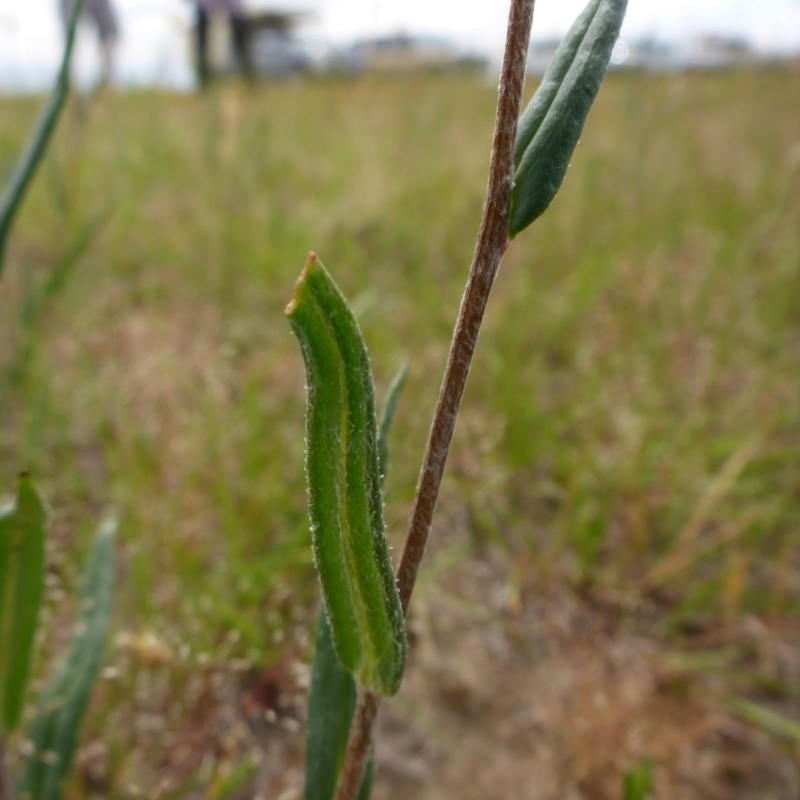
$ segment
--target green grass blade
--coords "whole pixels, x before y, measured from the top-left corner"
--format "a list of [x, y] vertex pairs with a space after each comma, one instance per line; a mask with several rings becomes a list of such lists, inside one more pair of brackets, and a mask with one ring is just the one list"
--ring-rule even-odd
[[727, 704], [735, 713], [748, 722], [759, 727], [773, 736], [793, 743], [796, 747], [800, 748], [800, 721], [781, 714], [755, 702], [740, 698], [731, 698]]
[[623, 800], [646, 800], [652, 796], [653, 788], [653, 778], [652, 763], [649, 758], [643, 758], [640, 763], [636, 768], [625, 773], [623, 787]]
[[405, 364], [396, 374], [388, 387], [378, 428], [378, 448], [379, 466], [382, 482], [388, 470], [388, 439], [394, 417], [398, 397], [408, 377], [408, 368]]
[[74, 5], [72, 16], [69, 22], [64, 52], [54, 87], [34, 129], [26, 149], [6, 183], [0, 202], [0, 279], [3, 273], [6, 242], [14, 219], [29, 185], [46, 150], [69, 92], [70, 64], [74, 45], [77, 23], [83, 4], [83, 0], [79, 0]]
[[22, 711], [44, 587], [46, 512], [42, 501], [29, 478], [23, 475], [19, 481], [15, 507], [4, 514], [0, 524], [0, 651], [3, 655], [0, 665], [0, 697], [2, 701], [0, 720], [2, 729], [10, 732], [18, 724]]
[[108, 522], [101, 526], [95, 537], [87, 566], [81, 616], [65, 658], [44, 691], [28, 735], [31, 748], [18, 789], [18, 795], [43, 800], [58, 800], [61, 784], [70, 767], [76, 744], [79, 728], [101, 665], [110, 615], [114, 580], [114, 549], [115, 523]]
[[286, 311], [302, 349], [306, 368], [308, 392], [306, 466], [313, 549], [331, 624], [333, 642], [340, 662], [363, 687], [382, 694], [393, 694], [400, 686], [407, 648], [403, 616], [386, 539], [378, 453], [374, 390], [366, 347], [347, 302], [317, 257], [312, 254], [295, 288], [295, 296]]
[[20, 317], [22, 333], [20, 345], [17, 355], [7, 368], [8, 382], [19, 385], [27, 378], [29, 368], [32, 363], [37, 340], [37, 325], [57, 297], [66, 287], [82, 257], [98, 233], [103, 228], [110, 217], [110, 213], [104, 212], [80, 227], [71, 241], [67, 250], [48, 273], [41, 285], [34, 288], [33, 276], [27, 271], [23, 276], [23, 303]]
[[111, 216], [108, 211], [104, 211], [82, 225], [78, 230], [70, 242], [67, 250], [48, 274], [40, 288], [33, 304], [31, 323], [35, 323], [36, 319], [42, 314], [48, 303], [54, 300], [64, 289], [81, 258], [86, 252], [95, 238], [106, 225]]
[[560, 46], [537, 91], [520, 120], [515, 151], [516, 176], [512, 195], [509, 234], [512, 239], [546, 210], [559, 190], [589, 111], [602, 83], [625, 13], [627, 0], [592, 0], [570, 29]]

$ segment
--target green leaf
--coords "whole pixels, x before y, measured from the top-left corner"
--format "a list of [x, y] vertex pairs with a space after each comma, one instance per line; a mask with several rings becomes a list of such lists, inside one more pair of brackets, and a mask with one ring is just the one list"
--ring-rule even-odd
[[[320, 606], [308, 706], [306, 739], [305, 800], [331, 800], [335, 791], [344, 756], [357, 697], [357, 690], [352, 675], [341, 666], [334, 650], [330, 625], [323, 601]], [[378, 446], [382, 486], [388, 470], [388, 439], [399, 393], [408, 376], [408, 367], [404, 365], [390, 383], [382, 411], [378, 435]], [[374, 766], [374, 749], [370, 756], [357, 800], [366, 800], [370, 797]]]
[[589, 111], [602, 83], [625, 13], [627, 0], [591, 0], [566, 35], [533, 98], [520, 119], [515, 150], [516, 175], [512, 193], [509, 234], [512, 239], [546, 210], [559, 190]]
[[[305, 782], [305, 800], [329, 800], [333, 797], [343, 761], [357, 698], [357, 690], [353, 676], [340, 665], [334, 649], [330, 625], [323, 602], [320, 606], [311, 681], [307, 720]], [[359, 800], [367, 800], [370, 794], [373, 759], [372, 753], [359, 795]]]
[[642, 758], [639, 765], [634, 769], [627, 772], [624, 777], [623, 792], [623, 800], [647, 800], [651, 795], [653, 791], [653, 784], [652, 763], [649, 758]]
[[74, 5], [68, 28], [64, 52], [54, 87], [34, 129], [26, 149], [6, 184], [0, 202], [0, 277], [2, 279], [6, 241], [14, 219], [29, 185], [46, 150], [69, 92], [69, 82], [70, 66], [78, 20], [83, 6], [83, 0], [79, 0]]
[[16, 794], [40, 800], [59, 800], [61, 785], [70, 767], [76, 745], [79, 728], [101, 666], [112, 602], [114, 578], [114, 539], [116, 527], [115, 522], [107, 522], [100, 527], [95, 537], [87, 566], [81, 614], [65, 658], [49, 682], [42, 695], [28, 734], [30, 749]]
[[307, 715], [305, 782], [305, 800], [332, 800], [343, 758], [356, 699], [356, 689], [354, 679], [340, 664], [334, 650], [329, 621], [323, 601], [320, 605]]
[[313, 550], [332, 629], [332, 638], [338, 659], [363, 687], [382, 694], [395, 694], [402, 678], [407, 648], [403, 616], [385, 534], [373, 383], [365, 343], [347, 302], [315, 254], [311, 255], [295, 288], [295, 295], [286, 312], [301, 346], [306, 368], [308, 403], [306, 422], [306, 467]]
[[29, 477], [22, 475], [19, 480], [15, 505], [0, 513], [0, 651], [3, 655], [0, 659], [0, 730], [12, 731], [18, 723], [23, 709], [33, 647], [44, 588], [46, 511], [43, 503]]

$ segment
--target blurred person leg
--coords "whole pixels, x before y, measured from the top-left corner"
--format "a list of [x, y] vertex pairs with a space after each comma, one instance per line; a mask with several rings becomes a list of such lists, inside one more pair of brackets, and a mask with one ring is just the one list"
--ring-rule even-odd
[[209, 12], [203, 5], [197, 4], [196, 9], [195, 32], [196, 54], [196, 66], [198, 83], [202, 86], [207, 86], [210, 75], [208, 50], [209, 28]]
[[[90, 20], [95, 27], [97, 32], [101, 63], [100, 86], [110, 83], [113, 78], [115, 48], [119, 32], [116, 17], [109, 0], [85, 0], [82, 12], [82, 18]], [[58, 0], [65, 32], [68, 26], [76, 0]]]
[[246, 79], [250, 81], [254, 78], [254, 73], [252, 64], [250, 42], [250, 29], [247, 18], [241, 11], [233, 10], [230, 14], [230, 19], [231, 31], [234, 49], [239, 68]]
[[100, 49], [101, 63], [101, 85], [106, 85], [112, 83], [114, 76], [114, 56], [119, 33], [116, 17], [109, 0], [85, 0], [84, 12], [92, 21], [96, 27]]
[[198, 83], [202, 86], [207, 86], [211, 76], [210, 40], [211, 36], [210, 26], [212, 14], [227, 14], [230, 25], [230, 34], [231, 44], [238, 68], [248, 79], [253, 73], [250, 51], [250, 32], [248, 20], [241, 0], [193, 0], [196, 11], [195, 33]]

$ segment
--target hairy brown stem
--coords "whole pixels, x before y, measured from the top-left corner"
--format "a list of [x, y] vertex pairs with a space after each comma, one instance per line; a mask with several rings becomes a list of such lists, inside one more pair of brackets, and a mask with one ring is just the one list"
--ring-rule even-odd
[[414, 507], [398, 572], [398, 585], [403, 608], [406, 613], [425, 548], [459, 411], [488, 298], [502, 258], [508, 246], [508, 222], [514, 171], [514, 150], [524, 82], [534, 0], [512, 0], [504, 60], [501, 75], [486, 201], [472, 262], [452, 341], [448, 360], [417, 487]]
[[12, 800], [11, 787], [9, 777], [6, 768], [6, 742], [1, 732], [0, 734], [0, 800]]
[[373, 740], [373, 728], [381, 697], [371, 692], [364, 692], [359, 694], [350, 730], [346, 752], [335, 795], [335, 800], [356, 800], [365, 771]]
[[[534, 0], [511, 0], [505, 51], [501, 74], [487, 193], [481, 224], [471, 266], [454, 333], [441, 389], [417, 486], [415, 501], [398, 572], [398, 586], [403, 610], [406, 614], [428, 538], [446, 462], [489, 294], [508, 244], [508, 221], [514, 170], [514, 148], [525, 76]], [[362, 780], [372, 741], [372, 729], [380, 701], [379, 696], [366, 692], [359, 696], [343, 766], [335, 796], [336, 800], [355, 800]]]

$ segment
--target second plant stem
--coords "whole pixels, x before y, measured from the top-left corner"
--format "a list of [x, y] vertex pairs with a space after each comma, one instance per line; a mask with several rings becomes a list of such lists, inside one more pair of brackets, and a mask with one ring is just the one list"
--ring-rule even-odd
[[[534, 0], [511, 0], [505, 51], [500, 80], [487, 194], [475, 250], [455, 329], [416, 491], [415, 500], [397, 576], [402, 607], [406, 615], [426, 546], [457, 419], [489, 294], [508, 244], [509, 211], [514, 174], [514, 149], [525, 76]], [[336, 800], [356, 800], [372, 744], [372, 730], [381, 698], [370, 692], [361, 692], [354, 714], [344, 761], [335, 796]]]

